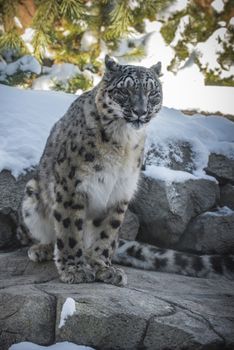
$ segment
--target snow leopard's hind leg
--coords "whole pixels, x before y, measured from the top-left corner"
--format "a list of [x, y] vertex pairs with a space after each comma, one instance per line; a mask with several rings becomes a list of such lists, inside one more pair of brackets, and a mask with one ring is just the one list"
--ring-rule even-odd
[[40, 193], [38, 183], [36, 179], [31, 179], [26, 185], [24, 197], [22, 202], [21, 213], [23, 220], [24, 225], [27, 229], [30, 237], [33, 241], [38, 241], [39, 243], [34, 245], [29, 248], [28, 253], [30, 260], [37, 262], [52, 260], [53, 258], [55, 234], [53, 225], [45, 215], [43, 211], [43, 205], [41, 202]]

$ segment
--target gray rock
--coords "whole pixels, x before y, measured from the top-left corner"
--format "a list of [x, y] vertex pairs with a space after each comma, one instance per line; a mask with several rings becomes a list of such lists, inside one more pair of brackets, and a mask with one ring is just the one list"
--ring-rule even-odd
[[56, 298], [42, 292], [37, 288], [32, 285], [21, 285], [20, 288], [11, 287], [1, 291], [0, 296], [0, 312], [1, 316], [0, 327], [0, 349], [7, 349], [13, 343], [17, 343], [21, 341], [30, 339], [33, 342], [44, 345], [52, 343], [54, 339], [54, 323], [56, 307]]
[[[214, 349], [231, 350], [234, 346], [234, 281], [223, 279], [208, 280], [154, 272], [144, 271], [128, 268], [124, 268], [128, 276], [129, 282], [126, 289], [100, 283], [73, 285], [64, 284], [59, 282], [53, 263], [34, 264], [28, 261], [25, 250], [0, 255], [0, 285], [0, 313], [1, 317], [0, 328], [0, 350], [7, 350], [12, 343], [28, 340], [39, 344], [48, 345], [63, 340], [70, 341], [104, 350], [110, 349], [115, 350], [125, 349], [132, 350], [181, 349], [193, 350], [197, 349], [201, 350]], [[74, 298], [76, 309], [72, 316], [68, 316], [64, 326], [59, 328], [62, 307], [67, 297]]]
[[0, 249], [5, 248], [10, 248], [20, 245], [16, 238], [16, 230], [18, 218], [18, 209], [23, 196], [25, 185], [29, 179], [33, 176], [35, 172], [31, 171], [26, 174], [21, 176], [17, 180], [12, 176], [11, 172], [7, 170], [0, 171]]
[[189, 180], [179, 183], [175, 183], [169, 184], [165, 181], [152, 179], [143, 175], [140, 184], [139, 189], [130, 207], [131, 210], [138, 216], [140, 223], [140, 228], [138, 238], [141, 240], [152, 244], [170, 247], [177, 243], [185, 230], [190, 220], [201, 213], [213, 207], [219, 197], [219, 189], [217, 184], [213, 181], [205, 179]]
[[184, 234], [181, 239], [175, 247], [182, 250], [187, 250], [199, 253], [206, 254], [214, 253], [221, 254], [228, 254], [226, 253], [234, 254], [234, 212], [227, 208], [224, 208], [218, 211], [207, 212], [196, 217], [188, 226]]
[[127, 210], [123, 223], [120, 229], [120, 237], [125, 239], [128, 240], [135, 240], [138, 233], [139, 227], [139, 221], [137, 216], [129, 210]]
[[6, 208], [5, 206], [0, 212], [0, 249], [14, 246], [16, 243], [15, 234], [17, 226], [17, 217], [14, 211], [10, 208]]
[[234, 159], [227, 158], [226, 156], [218, 154], [213, 153], [209, 155], [209, 160], [207, 170], [206, 168], [207, 173], [215, 177], [221, 182], [230, 181], [234, 182]]
[[220, 187], [220, 202], [221, 206], [226, 206], [234, 210], [234, 185], [228, 184], [225, 185]]

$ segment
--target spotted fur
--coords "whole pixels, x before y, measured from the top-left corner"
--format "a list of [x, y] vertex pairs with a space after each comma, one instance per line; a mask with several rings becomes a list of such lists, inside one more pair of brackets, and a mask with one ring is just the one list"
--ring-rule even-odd
[[113, 258], [113, 262], [127, 266], [130, 266], [142, 269], [173, 273], [179, 274], [187, 276], [213, 278], [222, 275], [233, 280], [234, 274], [234, 256], [230, 255], [229, 256], [211, 255], [198, 255], [166, 249], [165, 249], [134, 241], [128, 241], [121, 239], [117, 250]]
[[[67, 283], [75, 283], [100, 281], [117, 285], [126, 285], [127, 278], [123, 270], [111, 265], [112, 260], [142, 268], [193, 274], [195, 270], [199, 276], [204, 260], [186, 258], [167, 251], [164, 256], [148, 247], [142, 246], [135, 242], [125, 243], [117, 249], [118, 233], [130, 200], [136, 191], [142, 159], [145, 137], [145, 128], [151, 119], [157, 115], [162, 103], [162, 91], [159, 79], [160, 63], [150, 68], [119, 65], [107, 56], [105, 60], [106, 70], [102, 81], [92, 90], [83, 94], [73, 102], [67, 113], [53, 126], [40, 162], [37, 176], [27, 183], [22, 204], [22, 217], [30, 237], [38, 243], [29, 248], [28, 256], [32, 261], [50, 260], [53, 253], [56, 266], [61, 280]], [[217, 271], [221, 269], [218, 260], [214, 258], [213, 263]], [[17, 233], [22, 236], [22, 224]]]

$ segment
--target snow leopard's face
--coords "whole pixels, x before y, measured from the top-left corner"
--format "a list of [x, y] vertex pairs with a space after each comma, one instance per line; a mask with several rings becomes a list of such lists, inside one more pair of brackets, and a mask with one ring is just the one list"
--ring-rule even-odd
[[101, 90], [99, 94], [99, 101], [102, 101], [102, 105], [98, 107], [100, 108], [103, 115], [110, 119], [122, 118], [133, 127], [137, 129], [146, 124], [154, 117], [161, 108], [162, 100], [162, 91], [161, 84], [158, 78], [160, 72], [161, 64], [159, 63], [149, 69], [142, 67], [127, 65], [120, 65], [118, 64], [107, 56], [105, 60], [106, 65], [106, 69]]

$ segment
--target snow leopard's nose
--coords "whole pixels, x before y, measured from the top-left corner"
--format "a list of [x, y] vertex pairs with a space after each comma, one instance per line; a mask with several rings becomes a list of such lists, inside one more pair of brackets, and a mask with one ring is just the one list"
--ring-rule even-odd
[[146, 115], [147, 114], [147, 110], [145, 108], [139, 107], [140, 108], [135, 108], [133, 109], [133, 113], [139, 118]]

